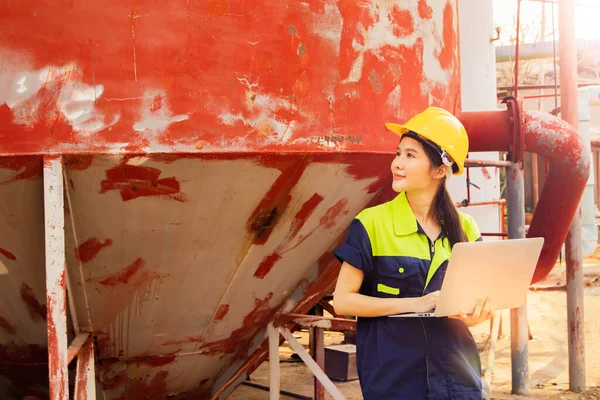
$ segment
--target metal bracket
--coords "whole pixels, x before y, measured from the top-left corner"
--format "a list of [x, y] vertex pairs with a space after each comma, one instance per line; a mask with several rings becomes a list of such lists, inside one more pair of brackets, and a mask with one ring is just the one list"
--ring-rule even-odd
[[507, 105], [507, 110], [509, 114], [509, 119], [512, 125], [512, 143], [509, 148], [508, 159], [509, 160], [515, 163], [522, 163], [525, 149], [525, 138], [523, 132], [523, 120], [522, 105], [513, 95], [503, 98], [502, 103]]

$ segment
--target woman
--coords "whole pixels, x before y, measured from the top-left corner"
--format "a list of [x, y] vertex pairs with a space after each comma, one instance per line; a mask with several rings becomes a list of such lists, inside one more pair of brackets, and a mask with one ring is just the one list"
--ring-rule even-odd
[[453, 244], [458, 242], [481, 240], [476, 223], [470, 216], [458, 212], [446, 189], [446, 179], [454, 173], [462, 174], [468, 150], [468, 139], [465, 129], [458, 119], [442, 108], [430, 107], [403, 125], [387, 123], [387, 129], [399, 135], [400, 141], [391, 168], [393, 176], [392, 188], [399, 194], [394, 200], [362, 211], [351, 224], [345, 241], [334, 253], [342, 264], [334, 295], [334, 306], [337, 314], [357, 316], [357, 368], [364, 398], [368, 400], [411, 399], [482, 399], [480, 357], [474, 340], [468, 328], [491, 318], [493, 311], [489, 299], [480, 299], [473, 314], [462, 314], [449, 318], [386, 318], [390, 315], [409, 312], [426, 312], [435, 308]]

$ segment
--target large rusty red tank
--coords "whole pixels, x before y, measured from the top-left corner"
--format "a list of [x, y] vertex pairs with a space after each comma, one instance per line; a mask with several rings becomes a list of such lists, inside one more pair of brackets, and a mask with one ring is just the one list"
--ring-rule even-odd
[[385, 198], [396, 139], [383, 131], [384, 121], [403, 120], [431, 104], [460, 112], [456, 0], [366, 1], [329, 0], [293, 1], [188, 0], [162, 1], [22, 0], [0, 4], [0, 344], [0, 390], [15, 397], [48, 396], [46, 292], [44, 242], [43, 154], [62, 155], [65, 170], [66, 246], [69, 321], [96, 337], [98, 383], [106, 399], [160, 398], [173, 396], [200, 398], [225, 397], [266, 357], [265, 327], [275, 314], [285, 311], [305, 312], [331, 287], [339, 267], [330, 252], [339, 243], [351, 219], [365, 206]]

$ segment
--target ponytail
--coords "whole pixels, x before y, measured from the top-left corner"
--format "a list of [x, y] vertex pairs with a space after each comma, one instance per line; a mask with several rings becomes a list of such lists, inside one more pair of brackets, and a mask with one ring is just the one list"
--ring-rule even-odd
[[448, 192], [444, 178], [440, 184], [434, 200], [434, 205], [437, 212], [436, 218], [446, 231], [452, 248], [456, 243], [468, 241], [467, 237], [462, 225], [458, 211]]

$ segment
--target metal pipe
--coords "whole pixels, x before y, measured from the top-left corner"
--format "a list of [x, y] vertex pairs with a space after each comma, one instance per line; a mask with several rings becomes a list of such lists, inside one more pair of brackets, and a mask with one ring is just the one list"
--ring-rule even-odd
[[[537, 99], [548, 98], [552, 98], [556, 96], [555, 94], [540, 94], [536, 95], [531, 95], [521, 97], [524, 99]], [[560, 97], [560, 94], [559, 95]]]
[[278, 329], [270, 322], [267, 328], [268, 335], [269, 355], [270, 377], [270, 393], [269, 400], [279, 400], [280, 390], [280, 383], [279, 344], [280, 334]]
[[[555, 89], [555, 84], [544, 84], [542, 85], [519, 85], [518, 90], [530, 90], [551, 89]], [[593, 82], [579, 83], [576, 85], [579, 87], [595, 86], [600, 85], [600, 81]], [[511, 92], [515, 90], [515, 86], [500, 86], [497, 90], [502, 92], [511, 91]], [[521, 59], [523, 55], [521, 52]], [[500, 96], [505, 97], [506, 95]]]
[[467, 159], [465, 162], [465, 167], [467, 168], [480, 167], [487, 167], [485, 166], [496, 167], [505, 168], [510, 166], [511, 162], [507, 161], [503, 161], [497, 160], [498, 161], [490, 160], [479, 160]]
[[65, 253], [63, 179], [62, 174], [63, 166], [61, 157], [47, 156], [44, 159], [43, 177], [44, 191], [45, 241], [47, 321], [48, 345], [49, 395], [50, 400], [68, 400], [69, 392], [68, 381], [67, 344], [67, 327], [65, 271], [66, 260]]
[[[525, 395], [529, 394], [528, 351], [528, 339], [527, 304], [518, 309], [511, 309], [511, 355], [512, 377], [512, 394]], [[507, 196], [508, 218], [508, 239], [525, 238], [525, 233], [524, 178], [522, 169], [519, 164], [514, 163], [507, 171]]]
[[459, 116], [470, 137], [470, 151], [508, 151], [514, 144], [513, 122], [519, 122], [524, 141], [525, 150], [538, 154], [549, 162], [549, 171], [528, 232], [528, 237], [545, 237], [545, 242], [531, 283], [539, 282], [551, 271], [557, 259], [589, 177], [590, 157], [577, 131], [569, 124], [551, 115], [535, 111], [524, 111], [519, 121], [515, 121], [511, 109], [480, 112], [465, 112]]
[[[586, 391], [585, 374], [585, 358], [583, 313], [584, 309], [583, 292], [582, 245], [582, 227], [581, 208], [579, 207], [571, 223], [566, 242], [567, 298], [569, 353], [569, 387], [571, 391], [582, 393]], [[578, 129], [578, 96], [576, 84], [577, 80], [577, 51], [575, 35], [575, 20], [573, 0], [564, 0], [558, 3], [559, 40], [560, 44], [559, 49], [561, 100], [561, 116], [568, 123]]]
[[515, 88], [514, 93], [514, 97], [518, 99], [519, 79], [518, 81], [519, 73], [519, 60], [520, 30], [521, 0], [517, 0], [517, 10], [516, 33], [515, 57], [514, 78], [514, 82]]
[[539, 170], [538, 162], [538, 158], [537, 154], [531, 154], [532, 170], [532, 175], [533, 207], [535, 208], [539, 200], [539, 177], [538, 168]]
[[480, 236], [487, 237], [507, 237], [507, 233], [490, 233], [484, 232], [480, 234], [482, 235]]
[[[311, 348], [313, 357], [318, 366], [325, 371], [324, 337], [324, 328], [320, 327], [314, 327], [310, 328], [311, 336]], [[314, 400], [325, 400], [325, 388], [316, 376], [314, 378]], [[323, 310], [318, 304], [314, 308], [315, 316], [323, 317]]]

